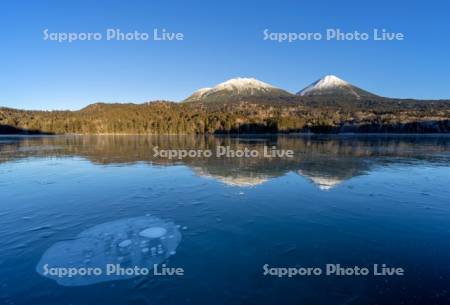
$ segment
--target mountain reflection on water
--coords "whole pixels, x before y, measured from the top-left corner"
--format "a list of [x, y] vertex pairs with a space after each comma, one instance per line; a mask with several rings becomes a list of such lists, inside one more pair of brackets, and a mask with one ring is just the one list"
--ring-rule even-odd
[[[131, 136], [127, 135], [91, 136], [74, 136], [50, 136], [38, 137], [4, 136], [0, 137], [0, 162], [6, 162], [28, 157], [67, 157], [76, 156], [88, 159], [95, 164], [125, 164], [144, 162], [154, 165], [185, 165], [201, 176], [216, 179], [226, 184], [241, 187], [258, 185], [292, 172], [307, 178], [321, 189], [328, 190], [344, 181], [369, 172], [377, 167], [401, 164], [406, 165], [416, 162], [448, 165], [450, 158], [450, 137], [445, 135], [408, 136], [390, 135], [306, 136], [254, 136], [232, 137], [204, 136]], [[154, 146], [161, 150], [216, 150], [217, 146], [227, 146], [234, 150], [252, 149], [260, 152], [259, 157], [243, 158], [211, 157], [184, 158], [180, 160], [154, 156]], [[263, 148], [274, 146], [280, 150], [294, 150], [294, 158], [268, 158], [263, 156]]]

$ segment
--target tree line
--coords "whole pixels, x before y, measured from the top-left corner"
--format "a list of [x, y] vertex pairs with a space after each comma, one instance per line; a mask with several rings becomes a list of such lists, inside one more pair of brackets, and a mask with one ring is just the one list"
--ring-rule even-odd
[[331, 133], [338, 132], [450, 132], [450, 101], [379, 100], [375, 101], [361, 101], [305, 99], [296, 102], [276, 103], [267, 103], [251, 100], [234, 103], [207, 104], [197, 103], [178, 103], [163, 101], [158, 101], [141, 104], [112, 104], [96, 103], [77, 111], [34, 111], [0, 108], [0, 133], [38, 133], [61, 134], [73, 133], [80, 134], [202, 134], [225, 133], [278, 133], [311, 132]]

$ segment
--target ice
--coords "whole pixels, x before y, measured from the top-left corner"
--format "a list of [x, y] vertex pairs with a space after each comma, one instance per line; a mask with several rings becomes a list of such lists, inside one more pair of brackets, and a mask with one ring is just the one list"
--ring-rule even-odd
[[[81, 232], [78, 236], [72, 239], [55, 243], [44, 253], [36, 267], [38, 273], [55, 281], [62, 286], [81, 286], [110, 281], [134, 278], [137, 275], [113, 274], [107, 274], [107, 264], [119, 264], [124, 268], [132, 268], [136, 267], [152, 269], [154, 264], [160, 264], [173, 254], [181, 240], [181, 233], [176, 225], [152, 216], [143, 216], [141, 217], [127, 218], [101, 224]], [[60, 276], [54, 273], [45, 273], [52, 268], [75, 268], [80, 271], [89, 268], [98, 268], [102, 270], [101, 275], [90, 274], [67, 276]], [[167, 234], [175, 237], [163, 239], [159, 238]], [[148, 250], [151, 249], [151, 256]]]
[[158, 238], [162, 237], [167, 234], [167, 230], [165, 228], [161, 227], [150, 227], [152, 228], [148, 228], [140, 232], [139, 234], [141, 237], [152, 238]]
[[130, 246], [132, 243], [132, 241], [128, 239], [129, 240], [125, 240], [119, 243], [119, 247], [123, 247], [122, 248]]

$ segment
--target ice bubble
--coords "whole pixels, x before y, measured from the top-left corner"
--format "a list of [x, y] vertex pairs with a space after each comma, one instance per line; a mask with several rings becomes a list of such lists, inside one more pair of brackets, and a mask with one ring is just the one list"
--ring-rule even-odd
[[129, 240], [125, 240], [119, 243], [118, 246], [122, 248], [130, 246], [132, 243], [132, 241], [128, 239]]
[[139, 234], [141, 237], [152, 238], [159, 238], [163, 236], [167, 233], [167, 230], [165, 228], [161, 227], [150, 227], [152, 228], [148, 228], [140, 232]]
[[[181, 233], [174, 223], [167, 222], [152, 216], [139, 217], [122, 219], [97, 225], [80, 233], [76, 238], [55, 243], [43, 254], [35, 269], [38, 273], [55, 281], [62, 286], [81, 286], [110, 281], [134, 278], [137, 274], [112, 273], [107, 271], [108, 266], [119, 264], [122, 268], [133, 267], [152, 269], [155, 264], [163, 263], [174, 252], [181, 240]], [[60, 270], [77, 270], [76, 274], [61, 276]], [[161, 240], [158, 238], [166, 234], [174, 235], [174, 238]], [[96, 273], [88, 271], [94, 269], [102, 271]], [[148, 245], [145, 249], [141, 248], [143, 244]], [[152, 255], [147, 255], [150, 247]]]

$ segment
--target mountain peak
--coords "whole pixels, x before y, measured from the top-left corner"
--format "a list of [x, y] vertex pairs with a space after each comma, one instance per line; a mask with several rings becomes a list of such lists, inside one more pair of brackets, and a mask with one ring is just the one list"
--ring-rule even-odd
[[349, 83], [345, 81], [334, 75], [327, 75], [318, 81], [318, 86], [326, 87], [339, 86], [348, 85]]
[[271, 85], [253, 78], [249, 78], [237, 77], [218, 84], [214, 89], [233, 89], [254, 88], [261, 88], [259, 89], [267, 88], [271, 89], [276, 87]]
[[268, 99], [266, 98], [275, 99], [292, 97], [292, 94], [269, 84], [253, 78], [238, 77], [230, 79], [217, 85], [212, 88], [205, 88], [198, 90], [184, 101], [225, 101], [240, 100], [244, 98], [255, 98]]
[[347, 96], [359, 99], [363, 97], [374, 97], [375, 95], [361, 89], [334, 75], [327, 75], [322, 78], [316, 81], [297, 93], [297, 95], [304, 96], [327, 96], [331, 95], [336, 96]]
[[334, 75], [327, 75], [311, 84], [299, 92], [298, 95], [304, 96], [305, 95], [314, 95], [316, 94], [311, 94], [319, 90], [326, 90], [336, 88], [341, 88], [349, 85], [349, 83], [345, 81]]

